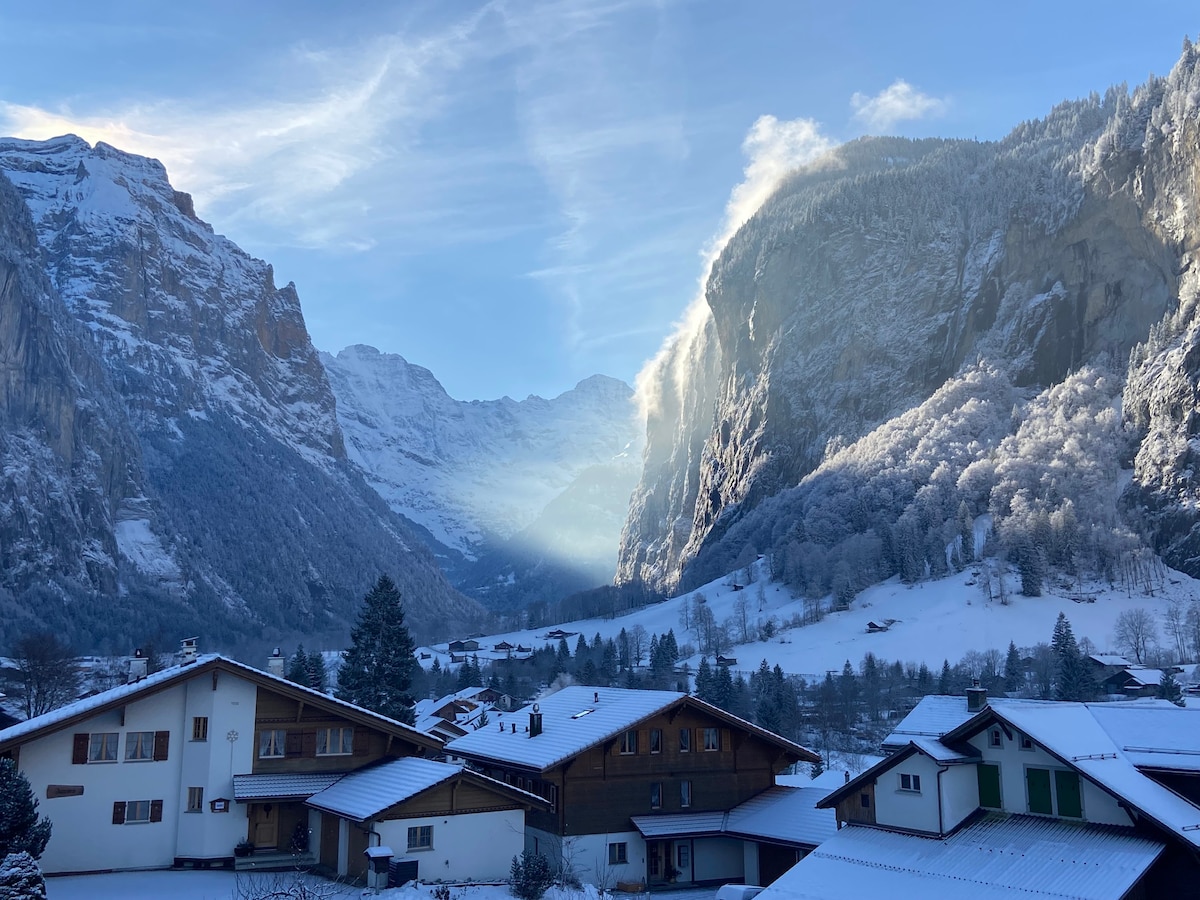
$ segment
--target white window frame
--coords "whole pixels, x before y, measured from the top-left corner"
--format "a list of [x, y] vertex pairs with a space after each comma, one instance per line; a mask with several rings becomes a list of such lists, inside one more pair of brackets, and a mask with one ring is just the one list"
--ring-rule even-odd
[[653, 782], [651, 785], [651, 796], [650, 801], [651, 809], [661, 809], [663, 802], [663, 786], [661, 782]]
[[619, 746], [619, 753], [622, 755], [636, 755], [638, 751], [638, 734], [636, 730], [631, 729], [625, 731], [622, 735]]
[[186, 812], [191, 813], [196, 813], [203, 812], [203, 801], [204, 787], [189, 787]]
[[[137, 801], [126, 801], [124, 824], [149, 824], [151, 819], [151, 800], [139, 800]], [[137, 813], [142, 811], [144, 807], [144, 817], [139, 817]]]
[[151, 731], [130, 731], [125, 734], [125, 762], [153, 761], [155, 732]]
[[682, 728], [680, 731], [680, 742], [679, 753], [687, 753], [691, 752], [692, 742], [692, 733], [690, 728]]
[[407, 852], [429, 851], [433, 849], [433, 825], [421, 825], [419, 826], [410, 826], [407, 831]]
[[1033, 739], [1027, 735], [1021, 734], [1018, 743], [1019, 749], [1026, 752], [1034, 752], [1036, 749]]
[[624, 865], [628, 864], [628, 853], [627, 842], [613, 842], [608, 844], [608, 853], [609, 865]]
[[899, 790], [904, 792], [921, 794], [921, 780], [919, 774], [907, 773], [899, 773], [899, 779], [900, 785]]
[[207, 716], [198, 716], [192, 718], [192, 735], [191, 740], [197, 742], [207, 742], [208, 738], [208, 729], [209, 721]]
[[[320, 729], [317, 732], [316, 756], [345, 756], [353, 754], [353, 726], [334, 726]], [[337, 749], [330, 749], [336, 745]]]
[[649, 733], [649, 754], [661, 754], [662, 750], [662, 729], [651, 729]]
[[994, 727], [988, 730], [990, 748], [1003, 748], [1003, 739], [1001, 731], [998, 727]]
[[680, 802], [681, 808], [689, 808], [692, 804], [692, 780], [682, 780], [680, 783]]
[[720, 728], [714, 727], [706, 727], [702, 729], [702, 747], [704, 752], [716, 752], [720, 751], [721, 745]]
[[89, 734], [88, 763], [113, 763], [118, 762], [119, 738], [119, 732], [98, 732]]
[[258, 754], [258, 759], [280, 759], [286, 756], [286, 737], [287, 733], [285, 729], [264, 729], [259, 731]]

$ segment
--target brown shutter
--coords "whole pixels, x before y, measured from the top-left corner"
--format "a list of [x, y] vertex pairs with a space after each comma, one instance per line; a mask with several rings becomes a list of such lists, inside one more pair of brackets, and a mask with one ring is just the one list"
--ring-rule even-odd
[[153, 758], [154, 761], [163, 761], [168, 758], [169, 736], [169, 731], [156, 731], [154, 735]]
[[125, 823], [126, 804], [122, 801], [118, 801], [113, 804], [112, 824], [117, 825], [121, 825]]
[[317, 738], [316, 731], [312, 731], [306, 730], [301, 733], [301, 756], [312, 758], [316, 756], [316, 750]]
[[161, 822], [163, 817], [163, 800], [152, 800], [150, 806], [150, 822]]
[[74, 733], [72, 760], [72, 764], [86, 764], [88, 760], [88, 756], [90, 735], [87, 733]]
[[356, 727], [353, 731], [353, 752], [354, 756], [365, 756], [368, 752], [370, 735], [365, 729]]
[[287, 731], [285, 735], [285, 756], [291, 758], [302, 756], [302, 736], [300, 732], [296, 731]]

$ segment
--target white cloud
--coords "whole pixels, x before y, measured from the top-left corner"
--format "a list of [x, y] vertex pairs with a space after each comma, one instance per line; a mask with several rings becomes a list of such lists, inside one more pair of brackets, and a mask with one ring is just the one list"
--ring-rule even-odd
[[923, 93], [902, 79], [898, 79], [874, 97], [857, 92], [852, 96], [850, 101], [855, 117], [871, 129], [879, 131], [890, 130], [897, 122], [941, 115], [949, 105], [947, 100], [933, 97]]

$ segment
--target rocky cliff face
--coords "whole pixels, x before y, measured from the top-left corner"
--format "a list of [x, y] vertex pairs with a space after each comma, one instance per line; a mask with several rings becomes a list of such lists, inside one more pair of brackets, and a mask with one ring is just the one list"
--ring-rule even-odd
[[459, 401], [450, 397], [431, 372], [396, 355], [359, 345], [322, 358], [335, 394], [349, 458], [395, 512], [418, 526], [458, 586], [494, 606], [510, 606], [551, 589], [564, 593], [611, 582], [615, 569], [616, 549], [630, 494], [640, 472], [641, 436], [628, 386], [615, 379], [595, 375], [554, 399]]
[[[41, 303], [42, 314], [68, 322], [83, 341], [53, 357], [38, 350], [51, 335], [31, 314], [5, 322], [10, 414], [24, 416], [66, 473], [63, 503], [76, 506], [98, 548], [85, 576], [72, 570], [61, 592], [79, 600], [63, 616], [78, 628], [85, 609], [98, 620], [106, 600], [157, 611], [142, 618], [172, 632], [184, 626], [233, 640], [259, 634], [343, 631], [360, 596], [382, 571], [390, 572], [409, 598], [410, 621], [419, 629], [451, 627], [477, 614], [479, 608], [450, 588], [421, 543], [368, 487], [347, 460], [332, 391], [307, 333], [294, 286], [276, 287], [270, 266], [249, 256], [195, 217], [189, 196], [173, 190], [160, 163], [69, 136], [42, 143], [0, 139], [0, 170], [16, 189], [3, 216], [5, 233], [33, 224], [10, 257], [24, 261], [18, 296]], [[6, 569], [7, 587], [26, 594], [41, 577], [69, 569], [59, 543], [27, 527], [21, 565]], [[116, 416], [91, 414], [92, 396], [119, 398]], [[24, 517], [39, 515], [43, 507], [29, 494], [14, 501]], [[101, 638], [128, 642], [133, 636], [112, 633], [116, 626], [100, 623]], [[41, 378], [32, 367], [53, 362], [53, 379]], [[78, 473], [79, 459], [89, 459], [96, 478]], [[56, 512], [46, 522], [67, 522]]]
[[[668, 589], [688, 581], [688, 572], [736, 523], [769, 498], [796, 484], [834, 450], [923, 401], [968, 364], [994, 364], [1019, 388], [1052, 386], [1086, 363], [1105, 360], [1119, 368], [1156, 322], [1175, 310], [1190, 268], [1197, 158], [1195, 135], [1196, 57], [1190, 45], [1170, 78], [1152, 81], [1131, 96], [1121, 89], [1060, 106], [1044, 120], [1024, 124], [999, 143], [871, 138], [851, 143], [789, 178], [727, 245], [707, 281], [707, 314], [662, 357], [650, 377], [647, 464], [623, 537], [618, 578]], [[1179, 446], [1191, 406], [1142, 402], [1142, 422], [1151, 420]], [[1144, 485], [1164, 460], [1139, 457], [1138, 480]], [[1178, 489], [1161, 484], [1155, 495], [1180, 511]]]

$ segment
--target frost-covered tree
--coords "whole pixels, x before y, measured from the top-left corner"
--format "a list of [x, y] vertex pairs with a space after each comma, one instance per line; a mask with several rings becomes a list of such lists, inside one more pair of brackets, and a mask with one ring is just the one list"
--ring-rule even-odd
[[415, 663], [413, 639], [404, 623], [404, 611], [399, 590], [388, 576], [383, 575], [366, 595], [356, 623], [351, 632], [351, 647], [343, 652], [343, 661], [338, 674], [338, 698], [364, 707], [407, 724], [413, 724], [413, 698], [409, 695]]
[[26, 777], [18, 770], [14, 761], [10, 759], [0, 759], [0, 858], [11, 854], [28, 853], [35, 859], [40, 858], [50, 838], [52, 827], [50, 820], [46, 817], [38, 818], [38, 802]]

